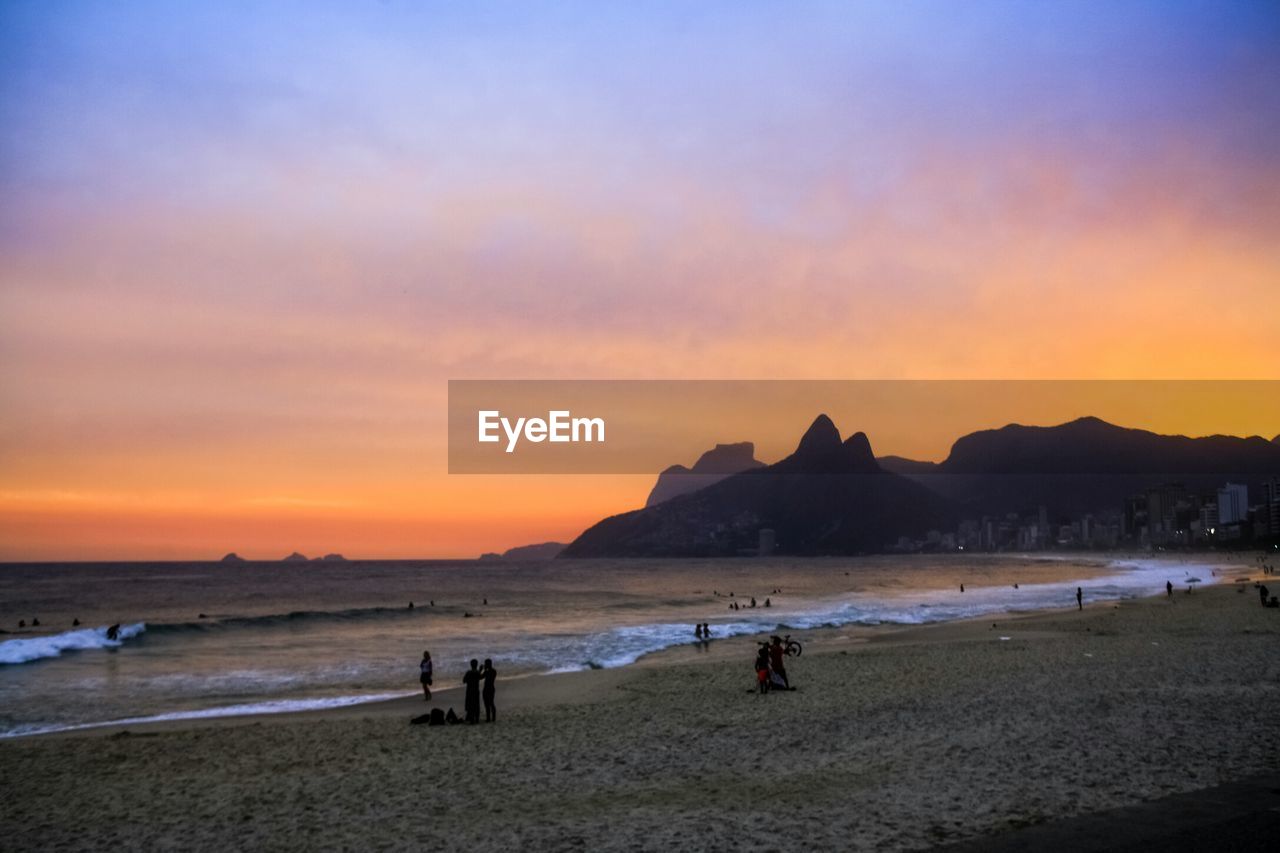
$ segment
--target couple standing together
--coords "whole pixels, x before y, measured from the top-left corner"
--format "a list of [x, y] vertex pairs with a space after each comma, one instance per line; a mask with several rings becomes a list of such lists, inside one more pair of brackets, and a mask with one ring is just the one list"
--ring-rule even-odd
[[[495, 685], [497, 672], [490, 659], [486, 658], [481, 669], [477, 659], [471, 659], [470, 668], [463, 678], [465, 690], [464, 704], [466, 722], [471, 723], [479, 722], [480, 701], [482, 696], [485, 708], [486, 722], [496, 722]], [[432, 698], [430, 688], [433, 681], [433, 664], [429, 651], [424, 651], [420, 667], [420, 680], [424, 693], [424, 699], [428, 701]]]

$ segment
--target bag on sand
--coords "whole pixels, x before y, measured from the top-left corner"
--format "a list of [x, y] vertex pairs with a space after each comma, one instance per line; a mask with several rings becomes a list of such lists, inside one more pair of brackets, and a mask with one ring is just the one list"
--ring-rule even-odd
[[442, 709], [436, 707], [428, 713], [412, 718], [410, 722], [414, 725], [421, 724], [425, 724], [431, 726], [445, 725], [445, 715]]

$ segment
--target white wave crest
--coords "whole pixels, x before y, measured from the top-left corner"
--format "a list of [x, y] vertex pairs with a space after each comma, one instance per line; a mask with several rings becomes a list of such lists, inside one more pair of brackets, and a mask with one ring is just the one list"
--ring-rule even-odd
[[117, 639], [108, 639], [106, 626], [91, 628], [83, 628], [61, 633], [28, 638], [13, 639], [0, 642], [0, 664], [20, 664], [59, 656], [66, 651], [114, 648], [121, 646], [124, 641], [140, 635], [146, 631], [146, 623], [139, 623], [120, 626]]

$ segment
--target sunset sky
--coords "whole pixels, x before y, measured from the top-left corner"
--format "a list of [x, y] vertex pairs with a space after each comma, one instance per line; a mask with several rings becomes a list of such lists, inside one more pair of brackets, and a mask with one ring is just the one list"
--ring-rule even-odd
[[[451, 476], [446, 473], [447, 380], [469, 378], [877, 378], [1280, 379], [1280, 3], [506, 3], [44, 3], [0, 4], [0, 559], [196, 559], [339, 551], [350, 557], [460, 556], [574, 535], [597, 518], [643, 504], [652, 476]], [[875, 451], [942, 458], [947, 452], [872, 433]]]

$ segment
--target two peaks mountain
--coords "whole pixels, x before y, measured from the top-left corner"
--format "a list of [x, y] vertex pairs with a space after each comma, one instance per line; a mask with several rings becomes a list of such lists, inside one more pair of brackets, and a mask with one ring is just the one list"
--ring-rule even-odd
[[[774, 473], [813, 473], [817, 474], [876, 473], [881, 472], [866, 434], [859, 431], [842, 442], [838, 429], [825, 413], [816, 419], [802, 437], [793, 454], [770, 468]], [[695, 492], [741, 472], [767, 467], [754, 457], [754, 444], [749, 441], [729, 444], [717, 444], [715, 448], [703, 454], [692, 468], [676, 464], [662, 471], [646, 502], [646, 507], [652, 507], [679, 496]]]
[[845, 474], [875, 474], [883, 472], [872, 451], [868, 437], [862, 432], [855, 433], [842, 442], [838, 429], [827, 415], [823, 414], [818, 416], [802, 437], [796, 449], [792, 454], [769, 468], [776, 473]]
[[[672, 556], [718, 556], [748, 553], [757, 547], [762, 529], [773, 530], [779, 549], [791, 554], [844, 554], [877, 551], [921, 526], [934, 527], [953, 521], [949, 502], [909, 479], [883, 470], [876, 462], [868, 438], [860, 432], [843, 441], [832, 420], [823, 414], [812, 423], [791, 455], [772, 465], [759, 465], [725, 476], [712, 484], [651, 504], [643, 509], [605, 519], [584, 532], [562, 552], [567, 557]], [[698, 476], [694, 468], [687, 473], [666, 478]]]

